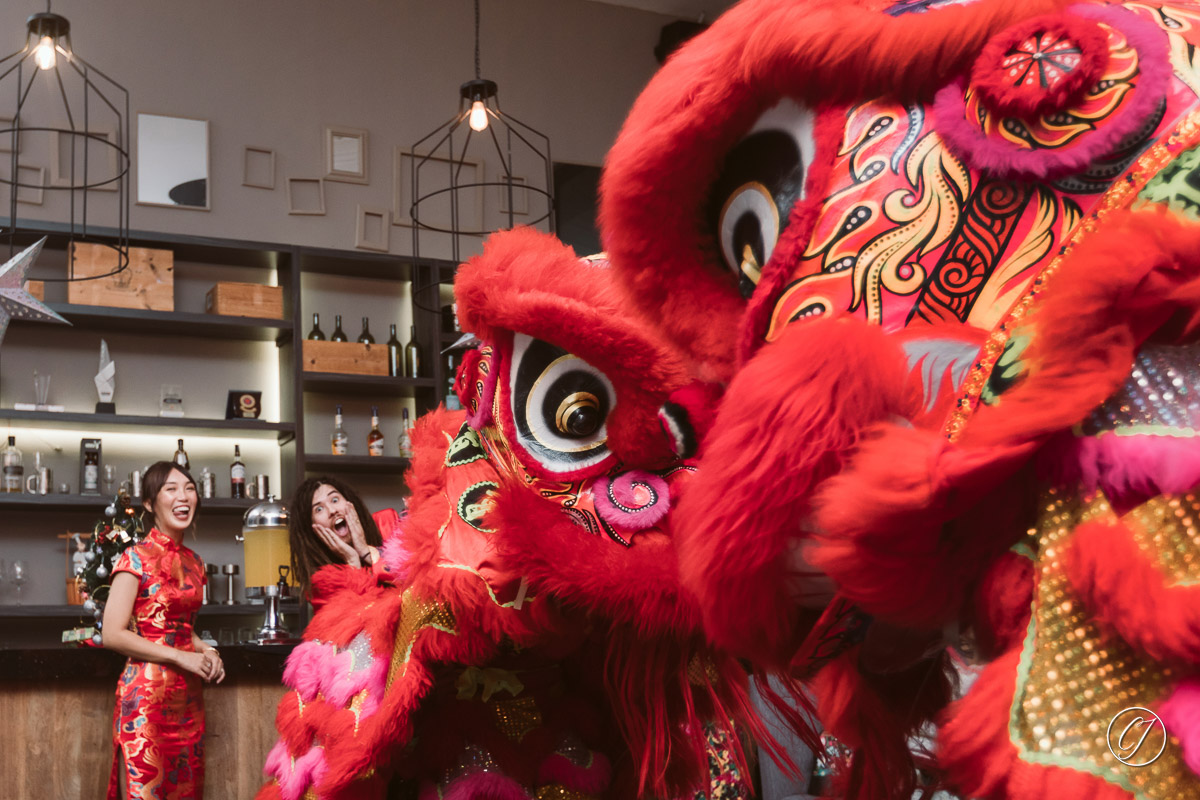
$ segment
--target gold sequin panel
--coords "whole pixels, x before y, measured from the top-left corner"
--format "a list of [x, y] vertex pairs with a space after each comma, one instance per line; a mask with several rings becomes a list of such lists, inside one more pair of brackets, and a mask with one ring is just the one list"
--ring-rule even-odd
[[1133, 533], [1135, 541], [1150, 560], [1159, 564], [1172, 584], [1184, 586], [1200, 584], [1200, 499], [1194, 492], [1181, 496], [1158, 496], [1127, 514], [1123, 521]]
[[[1170, 679], [1170, 670], [1138, 654], [1115, 635], [1100, 629], [1087, 613], [1067, 578], [1062, 558], [1078, 525], [1090, 520], [1114, 516], [1103, 495], [1082, 499], [1071, 493], [1050, 492], [1045, 499], [1037, 526], [1028, 533], [1035, 553], [1036, 585], [1033, 614], [1024, 646], [1010, 721], [1010, 735], [1025, 762], [1084, 771], [1134, 794], [1140, 800], [1200, 800], [1200, 784], [1181, 761], [1179, 741], [1170, 736], [1160, 757], [1148, 766], [1134, 767], [1119, 762], [1108, 747], [1109, 723], [1125, 709], [1136, 706], [1151, 707], [1160, 700]], [[1146, 738], [1139, 752], [1156, 753], [1164, 742], [1161, 727], [1155, 727]]]
[[417, 636], [421, 630], [431, 627], [452, 635], [456, 633], [454, 614], [449, 607], [432, 600], [416, 597], [411, 588], [403, 593], [401, 601], [401, 617], [398, 627], [388, 674], [386, 688], [390, 689], [393, 682], [397, 676], [403, 677]]

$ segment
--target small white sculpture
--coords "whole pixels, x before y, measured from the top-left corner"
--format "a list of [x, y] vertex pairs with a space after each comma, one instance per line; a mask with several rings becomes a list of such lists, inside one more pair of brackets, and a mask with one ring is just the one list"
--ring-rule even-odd
[[102, 339], [100, 349], [99, 370], [94, 379], [101, 404], [111, 404], [115, 389], [115, 363], [110, 356], [106, 341]]

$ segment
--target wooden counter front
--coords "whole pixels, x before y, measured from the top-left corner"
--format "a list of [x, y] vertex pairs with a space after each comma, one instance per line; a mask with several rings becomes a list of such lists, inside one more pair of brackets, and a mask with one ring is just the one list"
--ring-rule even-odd
[[[94, 800], [105, 796], [112, 754], [112, 720], [117, 678], [125, 659], [107, 650], [62, 648], [51, 650], [0, 650], [0, 775], [4, 775], [5, 795], [31, 800]], [[221, 685], [205, 685], [206, 729], [205, 799], [232, 800], [251, 798], [263, 782], [262, 767], [275, 740], [274, 719], [277, 704], [284, 691], [281, 682], [283, 661], [289, 648], [263, 648], [251, 645], [221, 647], [228, 675]]]

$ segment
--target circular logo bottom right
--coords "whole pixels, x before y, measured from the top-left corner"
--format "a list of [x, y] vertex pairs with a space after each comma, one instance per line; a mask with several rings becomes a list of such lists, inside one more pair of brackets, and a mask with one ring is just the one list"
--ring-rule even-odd
[[1130, 707], [1121, 711], [1110, 721], [1107, 731], [1107, 744], [1110, 751], [1120, 762], [1132, 767], [1143, 767], [1155, 762], [1163, 753], [1167, 740], [1167, 732], [1164, 724], [1158, 716], [1148, 709], [1140, 707]]

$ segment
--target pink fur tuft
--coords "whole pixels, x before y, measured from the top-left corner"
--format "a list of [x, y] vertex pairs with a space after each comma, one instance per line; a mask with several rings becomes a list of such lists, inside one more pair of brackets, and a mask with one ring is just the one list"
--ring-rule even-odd
[[625, 530], [642, 530], [652, 527], [666, 516], [670, 506], [670, 493], [667, 483], [663, 478], [642, 470], [632, 470], [610, 478], [605, 477], [596, 480], [592, 487], [594, 502], [597, 513], [608, 523]]
[[265, 773], [277, 779], [282, 800], [300, 800], [307, 788], [320, 782], [327, 771], [327, 767], [323, 749], [315, 746], [302, 756], [293, 760], [288, 754], [283, 743], [279, 741], [269, 753], [264, 769]]
[[297, 646], [287, 658], [283, 676], [284, 683], [294, 689], [305, 702], [312, 702], [320, 688], [322, 672], [321, 665], [325, 656], [325, 652], [333, 649], [332, 645], [314, 641], [306, 641]]
[[1200, 438], [1149, 434], [1125, 435], [1106, 433], [1092, 437], [1076, 437], [1068, 433], [1052, 443], [1042, 461], [1042, 469], [1051, 480], [1060, 485], [1080, 485], [1089, 490], [1101, 489], [1116, 506], [1133, 505], [1161, 493], [1176, 494], [1189, 491], [1200, 483]]
[[1193, 677], [1180, 683], [1159, 710], [1159, 715], [1169, 733], [1179, 740], [1185, 762], [1192, 772], [1200, 777], [1200, 678]]
[[539, 768], [537, 781], [541, 784], [559, 783], [568, 790], [589, 795], [600, 795], [607, 789], [611, 780], [611, 767], [606, 757], [601, 753], [593, 752], [592, 763], [586, 767], [577, 765], [563, 756], [556, 753], [547, 758]]
[[452, 782], [441, 796], [441, 800], [532, 800], [518, 782], [503, 775], [489, 772], [476, 772], [460, 778]]

